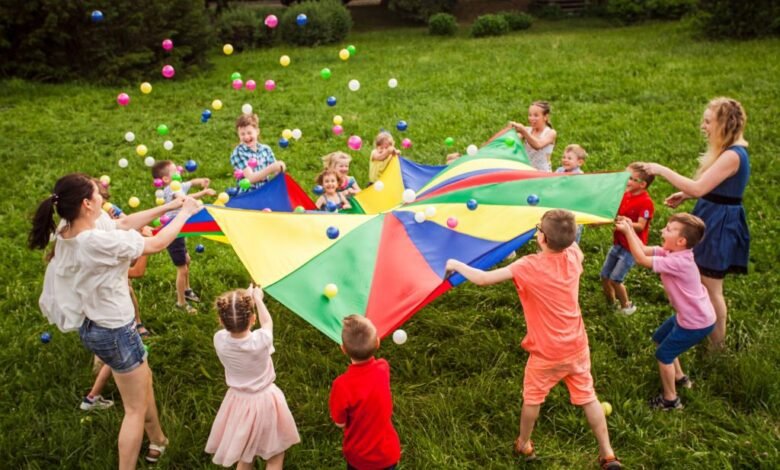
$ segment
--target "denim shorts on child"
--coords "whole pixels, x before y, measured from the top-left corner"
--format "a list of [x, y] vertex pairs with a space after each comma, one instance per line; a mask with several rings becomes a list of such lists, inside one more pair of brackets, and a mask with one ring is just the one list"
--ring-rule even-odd
[[185, 239], [182, 237], [176, 239], [166, 248], [174, 265], [177, 266], [184, 266], [187, 262], [187, 251]]
[[636, 263], [629, 250], [626, 249], [620, 245], [614, 244], [610, 250], [604, 263], [600, 274], [601, 278], [607, 278], [618, 283], [622, 283], [630, 269]]
[[703, 340], [711, 333], [714, 328], [715, 324], [701, 329], [686, 329], [679, 326], [677, 322], [676, 315], [672, 315], [658, 328], [652, 336], [653, 341], [659, 344], [654, 355], [663, 364], [672, 364], [674, 359]]
[[125, 373], [133, 371], [145, 361], [147, 356], [142, 340], [136, 329], [134, 320], [120, 328], [105, 328], [86, 318], [79, 330], [79, 335], [84, 346], [92, 352], [106, 364], [116, 373]]

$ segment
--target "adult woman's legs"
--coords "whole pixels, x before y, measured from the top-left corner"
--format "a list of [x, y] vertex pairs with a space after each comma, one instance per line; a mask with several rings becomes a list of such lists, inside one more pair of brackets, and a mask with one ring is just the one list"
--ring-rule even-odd
[[149, 374], [147, 400], [147, 404], [144, 427], [150, 442], [159, 445], [167, 445], [167, 439], [161, 428], [153, 387], [153, 374], [150, 368], [147, 367]]
[[129, 372], [123, 373], [114, 373], [114, 379], [121, 395], [125, 413], [120, 430], [118, 439], [119, 457], [119, 470], [135, 470], [143, 437], [145, 418], [148, 406], [148, 394], [150, 383], [150, 371], [147, 363], [143, 362], [140, 366]]
[[723, 293], [723, 279], [712, 278], [702, 275], [701, 280], [707, 291], [714, 308], [716, 316], [716, 320], [715, 327], [710, 336], [711, 347], [718, 349], [722, 349], [725, 345], [725, 341], [727, 322], [727, 305]]

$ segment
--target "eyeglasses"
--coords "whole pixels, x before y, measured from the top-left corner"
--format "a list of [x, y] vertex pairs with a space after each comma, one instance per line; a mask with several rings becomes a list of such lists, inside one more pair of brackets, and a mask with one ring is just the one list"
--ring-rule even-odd
[[632, 182], [640, 183], [644, 181], [644, 180], [640, 178], [630, 177], [629, 176], [629, 180], [634, 181]]
[[540, 222], [535, 225], [537, 232], [544, 234], [543, 230], [542, 230]]

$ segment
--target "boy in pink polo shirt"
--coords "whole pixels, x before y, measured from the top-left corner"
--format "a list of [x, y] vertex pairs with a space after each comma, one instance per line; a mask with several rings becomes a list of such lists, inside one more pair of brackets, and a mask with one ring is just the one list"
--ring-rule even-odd
[[578, 301], [579, 281], [582, 271], [583, 254], [575, 242], [577, 227], [573, 213], [565, 210], [551, 210], [544, 214], [536, 232], [540, 253], [525, 256], [508, 266], [491, 271], [483, 271], [452, 259], [447, 261], [446, 270], [458, 272], [476, 285], [489, 285], [513, 279], [521, 302], [527, 326], [527, 334], [520, 345], [529, 353], [523, 381], [523, 402], [519, 435], [514, 444], [514, 450], [529, 460], [537, 458], [530, 437], [542, 404], [550, 390], [563, 379], [569, 391], [572, 404], [582, 407], [598, 442], [600, 468], [611, 470], [623, 468], [611, 447], [604, 412], [594, 391], [588, 342]]
[[678, 357], [708, 336], [714, 328], [716, 316], [706, 289], [702, 284], [699, 271], [694, 261], [693, 248], [704, 236], [705, 224], [699, 217], [686, 213], [672, 215], [661, 233], [663, 242], [662, 247], [646, 247], [631, 227], [631, 220], [620, 217], [615, 228], [625, 234], [632, 254], [638, 265], [650, 268], [659, 274], [670, 302], [676, 312], [659, 327], [653, 335], [653, 339], [657, 346], [655, 355], [658, 361], [663, 393], [650, 400], [651, 407], [662, 410], [682, 409], [682, 403], [676, 392], [676, 386], [690, 388], [692, 383], [682, 370]]

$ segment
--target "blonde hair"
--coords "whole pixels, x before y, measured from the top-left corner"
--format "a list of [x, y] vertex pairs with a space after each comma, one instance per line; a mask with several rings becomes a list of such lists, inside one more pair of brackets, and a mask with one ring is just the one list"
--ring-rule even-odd
[[336, 151], [325, 155], [322, 157], [323, 167], [326, 169], [334, 169], [336, 165], [340, 162], [346, 162], [348, 165], [351, 161], [351, 156], [341, 151]]
[[387, 131], [382, 131], [377, 134], [374, 142], [374, 146], [377, 147], [383, 143], [388, 141], [391, 146], [395, 145], [393, 136]]
[[226, 292], [215, 300], [215, 307], [221, 321], [226, 330], [232, 333], [240, 333], [245, 331], [250, 327], [254, 311], [254, 303], [251, 297], [245, 289], [237, 289], [237, 290]]
[[257, 114], [251, 114], [243, 113], [237, 118], [236, 123], [236, 129], [250, 126], [259, 129], [259, 119]]
[[577, 144], [570, 144], [565, 148], [564, 153], [571, 152], [575, 155], [577, 159], [586, 160], [588, 155], [584, 148]]
[[710, 101], [706, 109], [712, 113], [714, 128], [709, 137], [707, 151], [699, 157], [699, 166], [695, 174], [696, 179], [713, 165], [719, 156], [729, 147], [742, 140], [747, 118], [745, 111], [741, 103], [733, 99], [725, 97], [718, 97]]
[[373, 356], [377, 349], [377, 335], [376, 328], [368, 318], [354, 314], [348, 316], [343, 319], [342, 336], [342, 344], [349, 357], [357, 361], [361, 361], [366, 360]]

